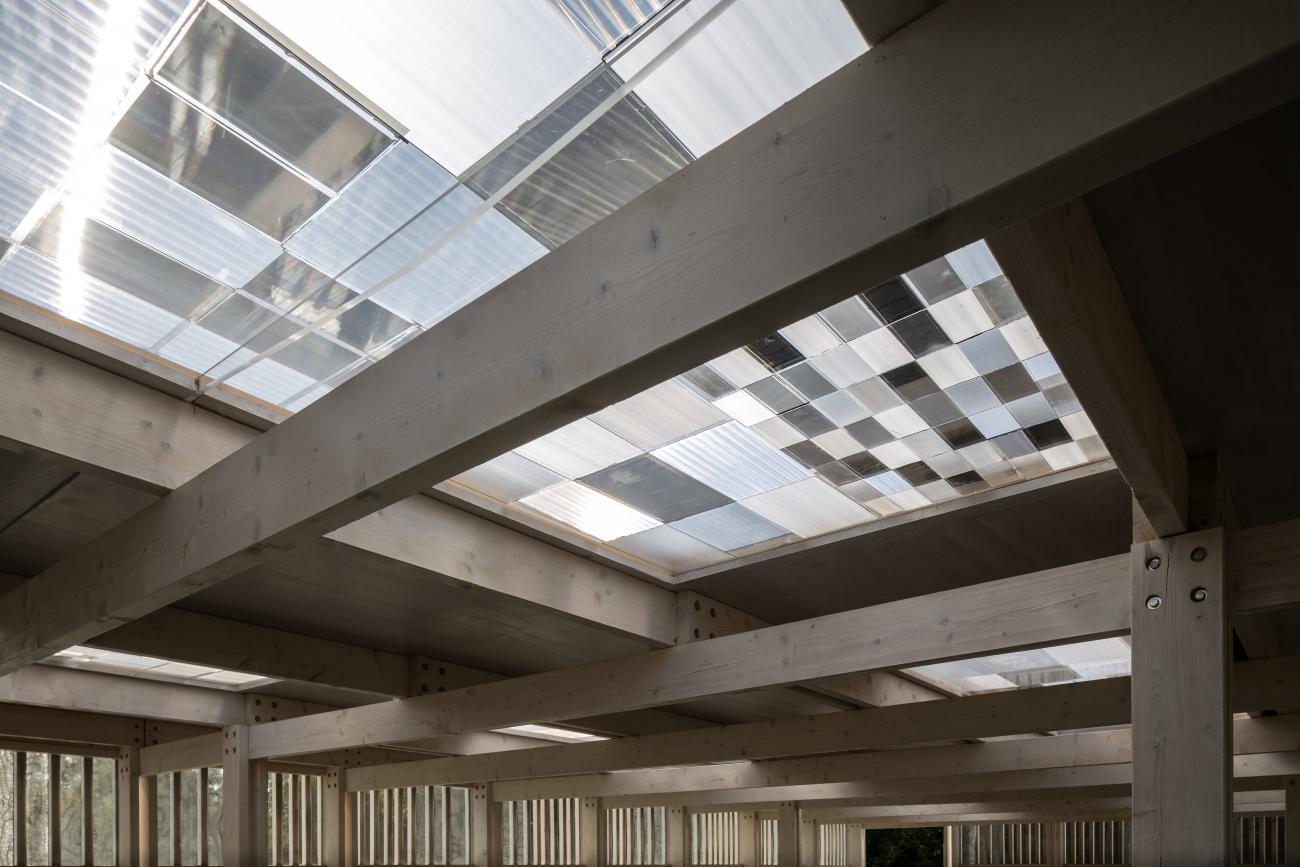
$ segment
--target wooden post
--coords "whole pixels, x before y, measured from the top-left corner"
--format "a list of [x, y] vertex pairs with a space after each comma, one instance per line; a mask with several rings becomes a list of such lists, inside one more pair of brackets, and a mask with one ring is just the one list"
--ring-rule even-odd
[[1285, 793], [1285, 833], [1284, 850], [1288, 867], [1300, 867], [1300, 777], [1291, 777], [1286, 780]]
[[1062, 848], [1064, 828], [1064, 821], [1045, 821], [1043, 825], [1045, 862], [1048, 867], [1061, 867], [1063, 860]]
[[129, 862], [133, 864], [137, 863], [143, 867], [158, 867], [159, 841], [157, 783], [157, 775], [140, 775], [138, 779], [139, 800], [138, 861]]
[[85, 756], [82, 761], [82, 842], [83, 864], [94, 864], [93, 803], [93, 757]]
[[666, 846], [667, 864], [671, 867], [687, 867], [686, 850], [686, 824], [688, 820], [685, 809], [681, 807], [667, 807], [665, 811], [666, 819]]
[[584, 798], [581, 803], [581, 809], [579, 821], [580, 833], [578, 863], [587, 867], [596, 867], [604, 861], [604, 855], [602, 843], [604, 837], [601, 826], [601, 812], [598, 798]]
[[265, 804], [265, 796], [257, 797], [259, 789], [264, 792], [266, 786], [258, 786], [248, 754], [248, 729], [246, 725], [234, 725], [223, 730], [223, 786], [222, 843], [224, 864], [257, 865], [265, 859], [265, 851], [259, 851], [255, 829], [266, 822], [266, 812], [257, 809], [257, 804]]
[[815, 819], [803, 816], [801, 809], [798, 826], [799, 832], [799, 864], [803, 867], [815, 867], [820, 863], [819, 852], [819, 829]]
[[756, 833], [757, 825], [755, 813], [750, 811], [738, 813], [738, 823], [739, 843], [737, 863], [746, 867], [758, 867], [757, 862]]
[[1218, 528], [1135, 544], [1132, 556], [1133, 594], [1132, 664], [1133, 811], [1134, 817], [1133, 860], [1135, 867], [1208, 867], [1228, 863], [1232, 804], [1231, 733], [1228, 680], [1231, 662], [1224, 569], [1224, 533]]
[[848, 864], [852, 867], [866, 867], [865, 830], [862, 824], [848, 823]]
[[499, 861], [494, 850], [499, 843], [495, 826], [500, 825], [496, 818], [497, 812], [494, 808], [490, 783], [481, 783], [470, 788], [469, 855], [469, 862], [472, 867], [491, 867]]
[[62, 757], [56, 753], [49, 753], [48, 758], [47, 792], [49, 821], [48, 831], [49, 863], [57, 867], [62, 864], [61, 829], [61, 787]]
[[321, 863], [326, 867], [351, 867], [354, 861], [353, 822], [350, 815], [351, 799], [346, 790], [344, 769], [335, 769], [328, 772], [322, 780], [321, 829]]
[[800, 817], [797, 802], [781, 802], [778, 807], [777, 862], [778, 867], [800, 867], [801, 846], [800, 841]]

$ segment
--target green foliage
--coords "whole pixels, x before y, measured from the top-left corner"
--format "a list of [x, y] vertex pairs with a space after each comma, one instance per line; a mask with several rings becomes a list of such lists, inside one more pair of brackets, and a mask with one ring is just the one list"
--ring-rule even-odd
[[873, 867], [943, 867], [943, 828], [905, 828], [900, 829], [870, 830], [866, 833], [867, 863]]

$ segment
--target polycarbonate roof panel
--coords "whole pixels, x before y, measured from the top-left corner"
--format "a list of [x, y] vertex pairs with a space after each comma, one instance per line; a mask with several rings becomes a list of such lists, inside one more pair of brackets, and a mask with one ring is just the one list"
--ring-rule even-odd
[[317, 0], [306, 15], [300, 0], [250, 0], [248, 7], [310, 56], [376, 104], [406, 128], [409, 140], [455, 174], [461, 174], [598, 65], [599, 55], [594, 46], [544, 0], [485, 2], [481, 0], [439, 0], [435, 3], [411, 3], [404, 0]]
[[907, 673], [936, 683], [949, 691], [962, 694], [1052, 685], [1127, 676], [1131, 674], [1131, 649], [1126, 638], [1109, 638], [1078, 643], [948, 662], [907, 669]]
[[130, 156], [281, 241], [327, 201], [326, 195], [223, 125], [157, 84], [148, 84], [110, 135], [110, 142]]
[[667, 4], [667, 0], [550, 0], [553, 4], [578, 25], [598, 49], [607, 50], [615, 46]]
[[[867, 46], [840, 0], [739, 0], [724, 11], [635, 88], [637, 93], [695, 155], [702, 155], [864, 52]], [[628, 80], [684, 31], [709, 12], [718, 0], [692, 0], [613, 62], [614, 69]]]
[[[979, 242], [866, 291], [528, 445], [488, 465], [524, 467], [523, 458], [548, 469], [550, 477], [532, 473], [520, 499], [487, 466], [458, 477], [455, 482], [507, 503], [527, 498], [526, 507], [672, 573], [701, 568], [765, 547], [811, 538], [1103, 458], [1107, 451], [1011, 290], [985, 243]], [[549, 499], [547, 484], [569, 491], [570, 479], [676, 532], [643, 526], [624, 538], [608, 536], [620, 524], [602, 525], [598, 535], [583, 529], [600, 523], [590, 510], [576, 512], [566, 499]], [[964, 305], [961, 316], [934, 312], [954, 302]], [[926, 340], [914, 339], [918, 322], [924, 323]]]
[[45, 660], [42, 664], [83, 669], [118, 675], [170, 681], [211, 688], [243, 690], [276, 682], [274, 678], [239, 671], [195, 665], [159, 658], [105, 650], [77, 645], [57, 653]]
[[331, 189], [338, 190], [387, 147], [392, 139], [377, 126], [335, 96], [331, 89], [268, 40], [210, 4], [200, 10], [158, 74], [207, 108]]

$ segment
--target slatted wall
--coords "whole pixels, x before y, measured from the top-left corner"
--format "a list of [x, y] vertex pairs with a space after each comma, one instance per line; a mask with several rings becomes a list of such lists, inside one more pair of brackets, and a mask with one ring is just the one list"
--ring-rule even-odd
[[1003, 823], [996, 824], [962, 825], [959, 831], [960, 865], [1013, 865], [1046, 864], [1048, 837], [1052, 827], [1043, 823]]
[[1110, 820], [1070, 821], [1060, 823], [1062, 863], [1066, 865], [1121, 865], [1131, 863], [1131, 819], [1114, 819]]
[[691, 813], [689, 828], [689, 863], [698, 867], [720, 867], [724, 865], [739, 865], [741, 844], [740, 837], [741, 820], [738, 812]]
[[758, 862], [761, 867], [776, 867], [778, 860], [778, 846], [779, 842], [778, 835], [779, 824], [776, 818], [760, 818], [758, 822]]
[[316, 773], [268, 773], [268, 864], [278, 867], [282, 865], [317, 865], [322, 863], [322, 778]]
[[106, 756], [83, 753], [56, 754], [0, 749], [0, 864], [24, 864], [111, 865], [116, 863], [115, 760]]
[[353, 797], [353, 814], [356, 864], [360, 867], [375, 865], [468, 865], [469, 841], [469, 790], [461, 787], [417, 786], [394, 789], [357, 792]]
[[665, 807], [630, 807], [605, 810], [606, 834], [606, 863], [612, 867], [644, 867], [667, 864], [667, 812]]
[[522, 867], [547, 867], [551, 865], [581, 865], [581, 814], [580, 801], [575, 798], [506, 801], [501, 803], [501, 864]]
[[1233, 816], [1233, 847], [1234, 865], [1280, 865], [1286, 863], [1285, 840], [1285, 815], [1258, 814]]
[[826, 824], [818, 823], [818, 861], [819, 867], [849, 867], [849, 836], [851, 832], [849, 826], [843, 823]]

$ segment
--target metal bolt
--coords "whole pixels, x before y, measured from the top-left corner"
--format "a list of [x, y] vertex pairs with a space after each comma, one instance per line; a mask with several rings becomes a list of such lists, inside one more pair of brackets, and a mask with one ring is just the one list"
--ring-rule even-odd
[[1146, 607], [1151, 610], [1155, 610], [1162, 606], [1163, 599], [1158, 595], [1151, 595], [1146, 600]]
[[1207, 553], [1206, 549], [1202, 547], [1196, 547], [1191, 554], [1191, 559], [1196, 562], [1200, 562], [1206, 559]]
[[1191, 599], [1195, 602], [1204, 602], [1208, 597], [1208, 592], [1205, 588], [1197, 587], [1191, 593]]
[[1154, 571], [1159, 569], [1161, 565], [1161, 558], [1153, 556], [1147, 560], [1145, 565], [1148, 570]]

